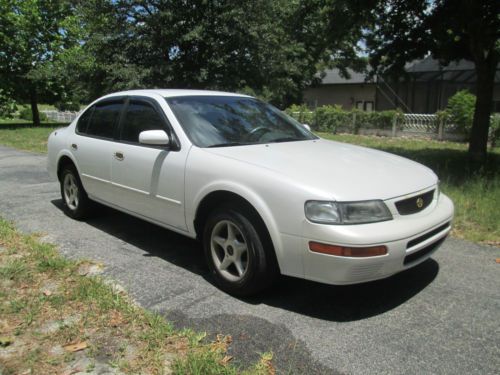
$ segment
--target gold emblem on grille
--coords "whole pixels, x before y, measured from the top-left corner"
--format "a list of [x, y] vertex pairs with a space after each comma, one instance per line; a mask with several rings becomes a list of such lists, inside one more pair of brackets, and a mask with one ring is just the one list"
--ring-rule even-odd
[[416, 205], [418, 208], [422, 208], [424, 204], [424, 202], [422, 198], [420, 196], [416, 201]]

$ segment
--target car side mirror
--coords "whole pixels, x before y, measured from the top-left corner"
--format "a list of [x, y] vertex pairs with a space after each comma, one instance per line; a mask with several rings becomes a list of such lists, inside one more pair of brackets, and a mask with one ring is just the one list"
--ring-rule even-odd
[[309, 131], [311, 131], [311, 127], [307, 124], [301, 124]]
[[169, 137], [165, 131], [163, 130], [146, 130], [148, 131], [144, 131], [140, 132], [139, 137], [139, 143], [149, 145], [169, 145], [170, 141]]

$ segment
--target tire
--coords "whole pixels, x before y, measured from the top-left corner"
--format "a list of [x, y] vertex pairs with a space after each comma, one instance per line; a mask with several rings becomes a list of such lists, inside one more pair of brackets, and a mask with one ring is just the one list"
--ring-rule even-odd
[[63, 204], [63, 209], [66, 215], [77, 220], [81, 220], [88, 218], [93, 208], [93, 202], [89, 199], [87, 194], [84, 189], [78, 174], [75, 168], [71, 166], [65, 166], [60, 175], [60, 187]]
[[238, 211], [232, 208], [221, 208], [210, 215], [205, 225], [203, 236], [204, 251], [208, 266], [217, 286], [224, 291], [235, 296], [247, 296], [255, 294], [270, 286], [279, 273], [273, 247], [266, 230], [250, 212]]

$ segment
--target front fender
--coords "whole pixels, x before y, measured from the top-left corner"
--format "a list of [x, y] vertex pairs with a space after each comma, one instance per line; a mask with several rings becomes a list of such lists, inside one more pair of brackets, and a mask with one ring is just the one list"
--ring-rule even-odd
[[210, 183], [198, 191], [192, 201], [192, 205], [186, 208], [186, 218], [188, 225], [189, 232], [195, 233], [194, 221], [197, 209], [204, 198], [211, 193], [219, 191], [227, 191], [239, 195], [250, 203], [260, 215], [266, 226], [270, 235], [279, 263], [280, 261], [283, 247], [279, 230], [274, 217], [271, 211], [262, 198], [254, 191], [248, 187], [232, 181], [224, 180], [218, 180]]

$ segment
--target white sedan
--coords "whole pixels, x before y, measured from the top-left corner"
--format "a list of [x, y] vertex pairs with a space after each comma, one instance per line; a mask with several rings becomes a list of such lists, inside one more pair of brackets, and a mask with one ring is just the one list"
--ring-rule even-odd
[[234, 295], [247, 295], [263, 290], [279, 273], [331, 284], [353, 284], [384, 278], [412, 267], [428, 259], [449, 234], [454, 210], [451, 200], [439, 191], [438, 178], [430, 169], [407, 159], [379, 151], [318, 138], [304, 126], [270, 105], [248, 96], [221, 92], [182, 90], [137, 90], [111, 94], [94, 101], [68, 127], [54, 131], [48, 139], [48, 171], [53, 178], [59, 180], [65, 212], [72, 218], [83, 219], [89, 214], [95, 201], [201, 241], [211, 273], [220, 288]]

